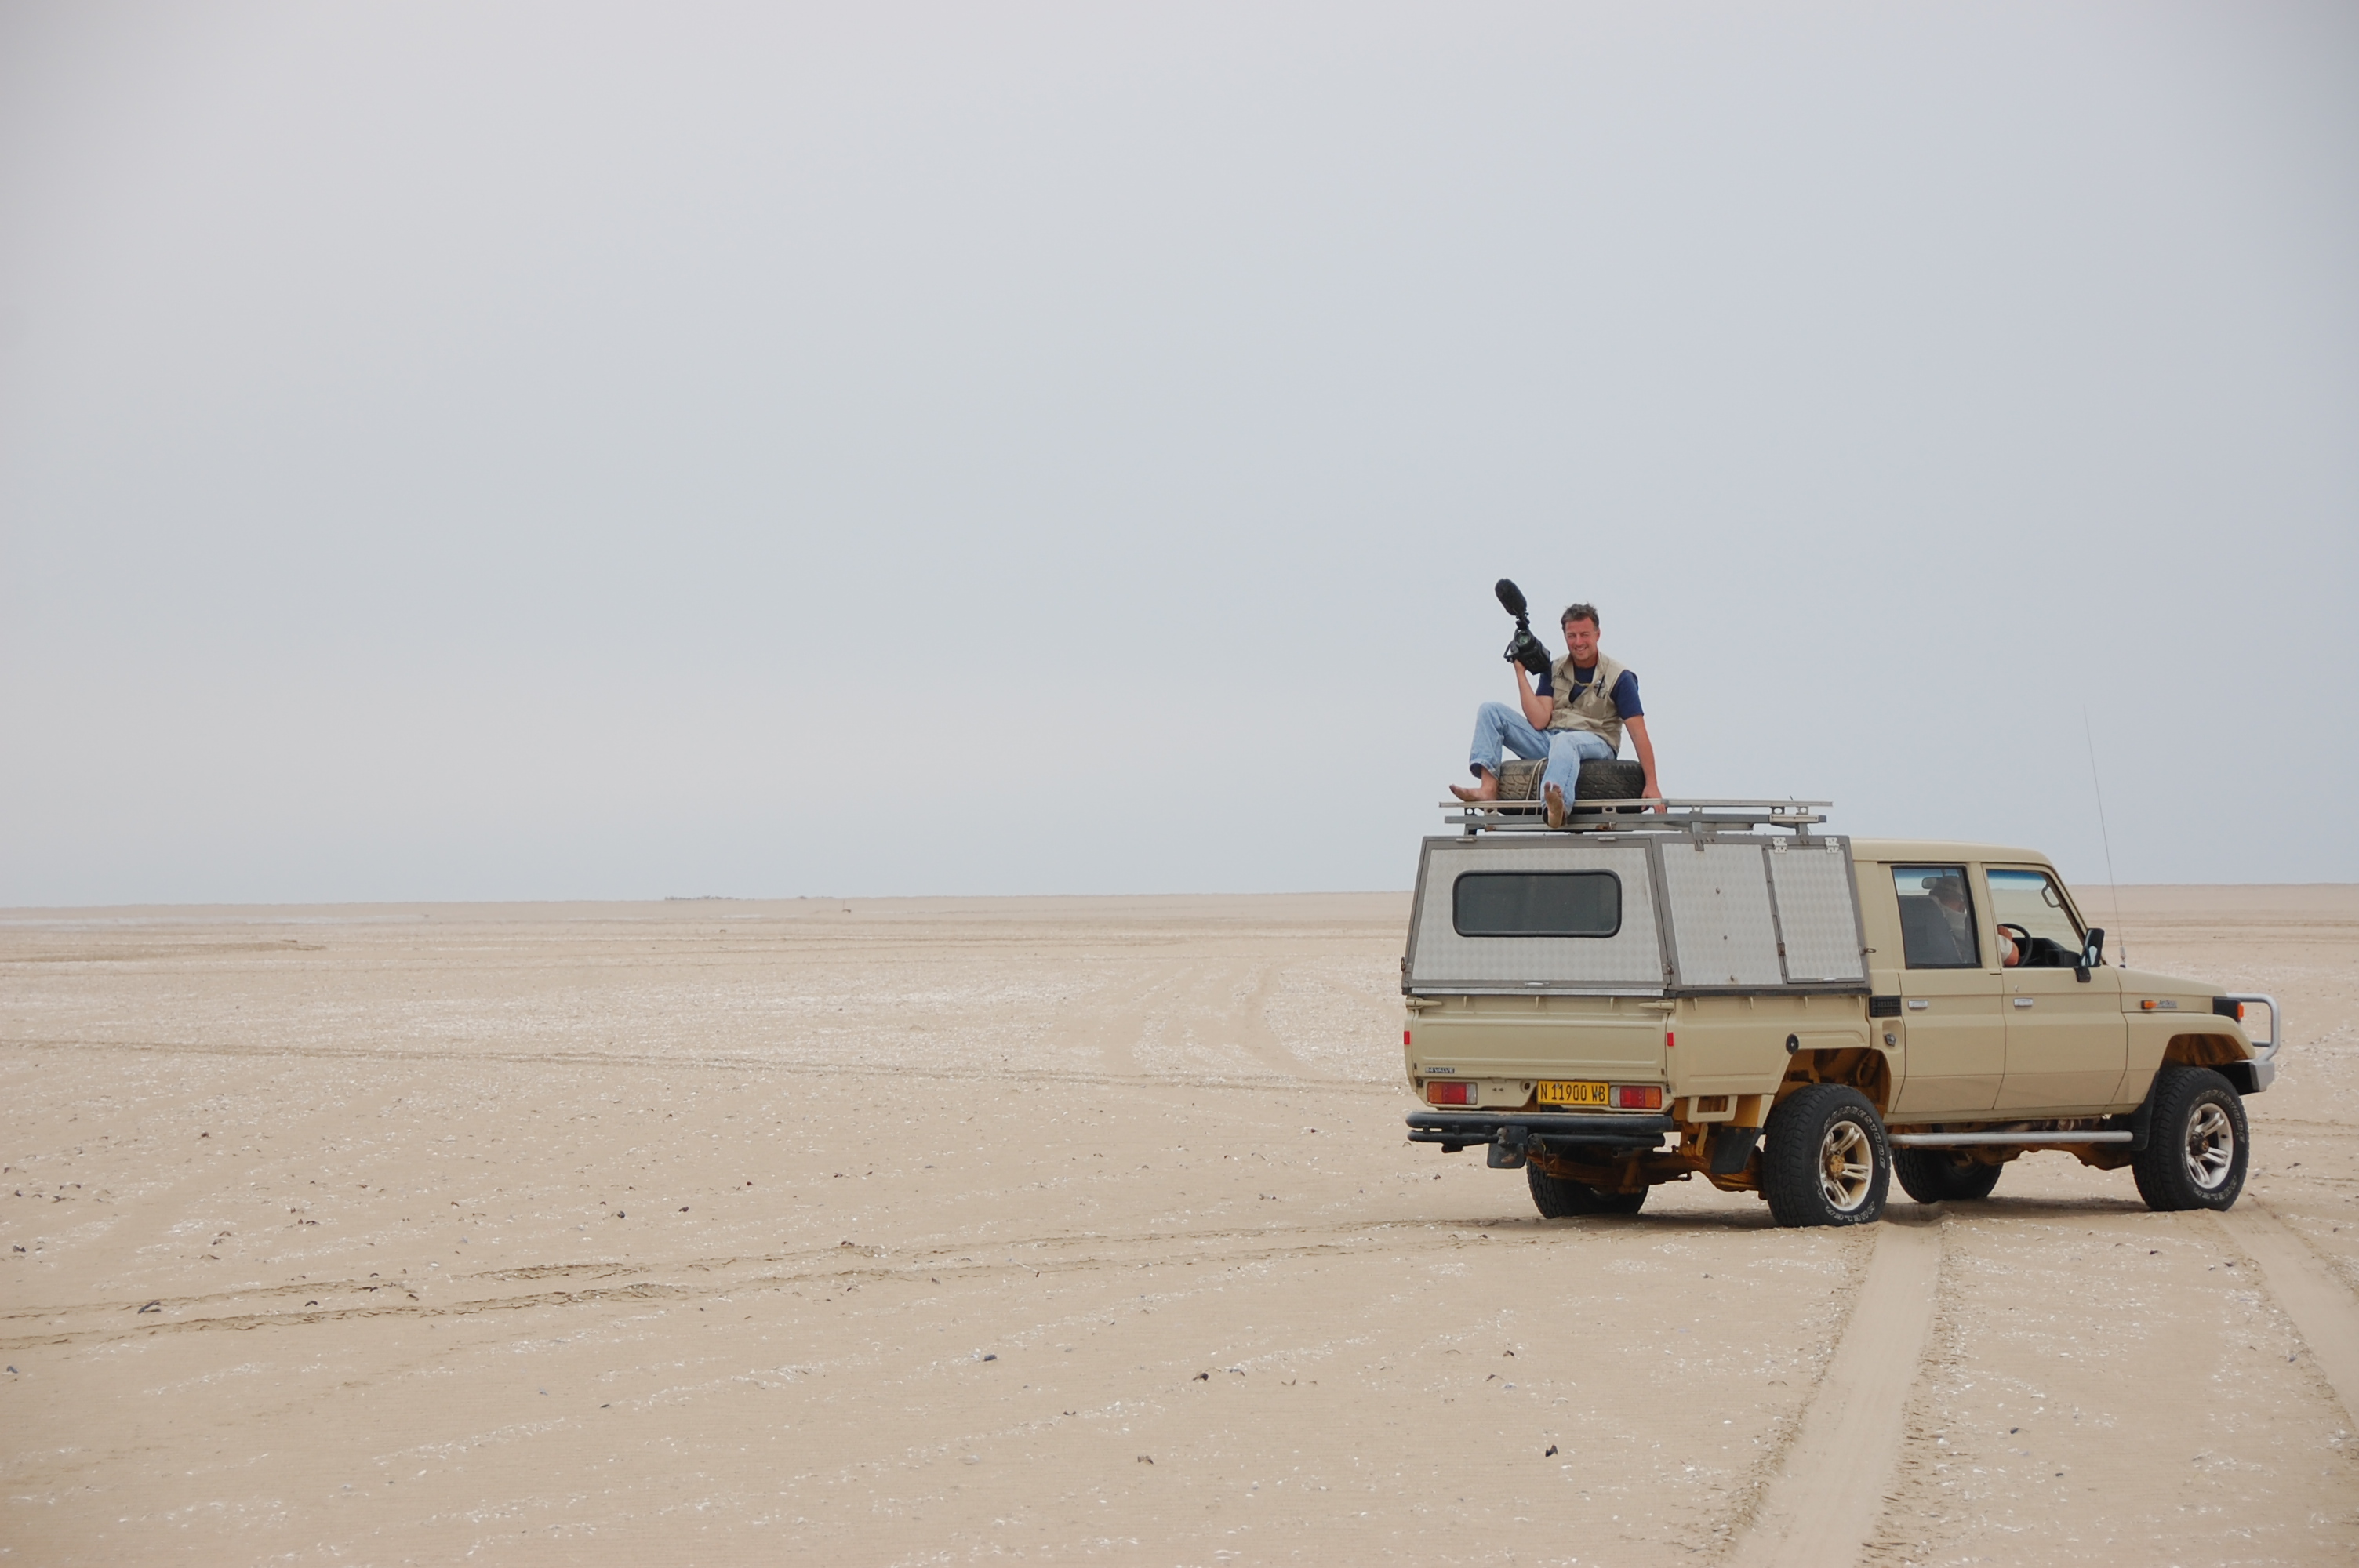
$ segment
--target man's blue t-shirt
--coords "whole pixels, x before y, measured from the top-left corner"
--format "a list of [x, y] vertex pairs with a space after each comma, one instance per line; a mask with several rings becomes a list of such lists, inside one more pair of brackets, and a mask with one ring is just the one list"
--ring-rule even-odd
[[[1612, 689], [1611, 697], [1618, 717], [1625, 720], [1643, 715], [1636, 673], [1625, 669]], [[1571, 696], [1577, 699], [1593, 677], [1596, 666], [1593, 665], [1584, 670], [1577, 666], [1572, 666], [1576, 678]], [[1537, 679], [1535, 696], [1553, 697], [1553, 670], [1540, 673]]]

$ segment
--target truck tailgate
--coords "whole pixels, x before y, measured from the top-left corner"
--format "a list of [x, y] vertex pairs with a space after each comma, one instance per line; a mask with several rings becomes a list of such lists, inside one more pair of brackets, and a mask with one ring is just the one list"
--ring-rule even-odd
[[1452, 1067], [1458, 1076], [1563, 1078], [1660, 1077], [1664, 1069], [1664, 1027], [1661, 1018], [1546, 1015], [1518, 1016], [1488, 1011], [1459, 1018], [1426, 1016], [1414, 1026], [1415, 1055], [1424, 1068]]

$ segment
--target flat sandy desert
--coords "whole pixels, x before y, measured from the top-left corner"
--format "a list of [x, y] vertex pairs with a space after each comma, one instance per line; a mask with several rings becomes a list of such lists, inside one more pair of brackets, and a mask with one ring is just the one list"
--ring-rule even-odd
[[2245, 1198], [2230, 1215], [2147, 1213], [2129, 1180], [2050, 1153], [2011, 1165], [1991, 1201], [1921, 1207], [1897, 1192], [1885, 1226], [1779, 1231], [1756, 1198], [1677, 1184], [1636, 1217], [1541, 1221], [1518, 1174], [1404, 1141], [1398, 971], [1407, 895], [34, 911], [0, 914], [0, 1064], [5, 1064], [3, 1560], [30, 1563], [2348, 1563], [2359, 1561], [2359, 888], [2125, 888], [2120, 919], [2134, 963], [2281, 998], [2289, 1027], [2277, 1085], [2249, 1102], [2256, 1149]]

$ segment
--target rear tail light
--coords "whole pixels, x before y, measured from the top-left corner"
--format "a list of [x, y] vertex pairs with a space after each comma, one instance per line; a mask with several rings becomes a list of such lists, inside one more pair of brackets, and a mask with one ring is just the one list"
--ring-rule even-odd
[[1427, 1097], [1430, 1103], [1436, 1105], [1469, 1105], [1474, 1103], [1475, 1085], [1470, 1082], [1451, 1082], [1433, 1081], [1427, 1084]]
[[1412, 1032], [1405, 1028], [1403, 1037], [1404, 1047], [1408, 1047], [1412, 1045]]
[[1615, 1108], [1653, 1110], [1661, 1108], [1663, 1091], [1659, 1086], [1614, 1086], [1611, 1090], [1612, 1103]]

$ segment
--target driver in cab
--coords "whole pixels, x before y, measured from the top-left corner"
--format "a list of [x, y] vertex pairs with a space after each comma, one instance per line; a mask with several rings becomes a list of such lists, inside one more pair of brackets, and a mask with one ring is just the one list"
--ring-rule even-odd
[[[1927, 889], [1950, 930], [1951, 940], [1961, 957], [1969, 957], [1976, 949], [1971, 914], [1962, 879], [1951, 874], [1934, 879]], [[2002, 967], [2019, 967], [2023, 952], [2007, 929], [2003, 925], [1994, 931]]]

